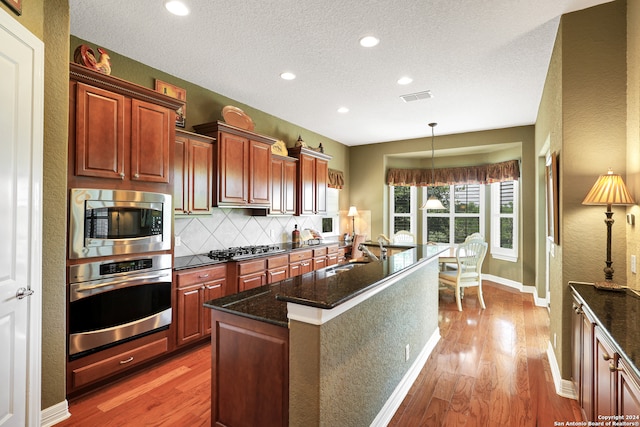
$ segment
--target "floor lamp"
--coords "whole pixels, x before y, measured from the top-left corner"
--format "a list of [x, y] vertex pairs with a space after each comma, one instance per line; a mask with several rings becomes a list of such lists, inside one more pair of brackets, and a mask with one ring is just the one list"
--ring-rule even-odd
[[613, 285], [613, 276], [614, 270], [612, 266], [611, 253], [611, 231], [614, 221], [612, 218], [612, 205], [631, 205], [635, 203], [633, 198], [629, 192], [621, 176], [615, 173], [610, 169], [607, 174], [600, 176], [583, 201], [582, 205], [605, 205], [607, 206], [605, 223], [607, 227], [607, 237], [606, 258], [604, 271], [605, 275], [605, 281]]

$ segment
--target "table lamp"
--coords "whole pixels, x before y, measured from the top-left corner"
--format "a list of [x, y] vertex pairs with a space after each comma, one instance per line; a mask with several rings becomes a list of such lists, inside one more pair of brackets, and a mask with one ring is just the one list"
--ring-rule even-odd
[[606, 267], [604, 268], [605, 278], [606, 282], [612, 283], [614, 270], [612, 266], [611, 253], [611, 229], [614, 222], [612, 218], [613, 213], [611, 209], [613, 205], [631, 205], [635, 203], [633, 198], [629, 192], [621, 176], [613, 173], [610, 168], [608, 173], [600, 176], [583, 201], [582, 205], [605, 205], [607, 206], [605, 223], [607, 227]]
[[352, 217], [352, 233], [355, 238], [355, 217], [359, 215], [355, 206], [351, 206], [349, 209], [347, 216], [350, 217]]

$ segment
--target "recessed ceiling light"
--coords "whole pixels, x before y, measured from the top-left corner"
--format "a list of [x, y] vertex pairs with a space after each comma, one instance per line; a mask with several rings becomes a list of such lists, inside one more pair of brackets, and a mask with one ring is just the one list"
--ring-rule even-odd
[[405, 85], [410, 84], [413, 80], [411, 77], [405, 76], [397, 80], [397, 83], [401, 85]]
[[280, 77], [285, 80], [292, 80], [296, 78], [296, 76], [294, 73], [290, 72], [284, 72], [280, 74]]
[[347, 113], [349, 112], [349, 108], [342, 106], [344, 107], [339, 107], [337, 110], [338, 113]]
[[166, 9], [171, 13], [175, 15], [181, 16], [185, 16], [190, 13], [189, 9], [183, 1], [177, 0], [169, 0], [164, 3]]
[[364, 47], [373, 47], [379, 44], [379, 39], [373, 36], [365, 36], [360, 39], [360, 45]]

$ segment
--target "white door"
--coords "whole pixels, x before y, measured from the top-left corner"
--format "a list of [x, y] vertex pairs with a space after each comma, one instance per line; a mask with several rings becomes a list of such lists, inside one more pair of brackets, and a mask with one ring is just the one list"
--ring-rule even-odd
[[43, 120], [43, 43], [5, 12], [0, 9], [0, 383], [0, 427], [40, 426], [41, 297], [41, 260], [42, 232], [41, 227]]

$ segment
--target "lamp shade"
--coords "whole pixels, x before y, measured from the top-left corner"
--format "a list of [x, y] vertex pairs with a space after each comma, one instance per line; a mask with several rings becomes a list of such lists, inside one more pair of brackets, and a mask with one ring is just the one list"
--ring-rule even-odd
[[427, 200], [420, 208], [420, 210], [434, 210], [439, 209], [441, 210], [446, 209], [445, 208], [441, 202], [437, 197], [433, 196], [432, 196], [427, 199]]
[[349, 217], [353, 217], [358, 216], [358, 214], [357, 210], [355, 206], [351, 206], [349, 209], [347, 216]]
[[600, 176], [583, 201], [582, 205], [631, 205], [635, 203], [633, 198], [627, 188], [621, 176], [609, 170], [607, 174]]

